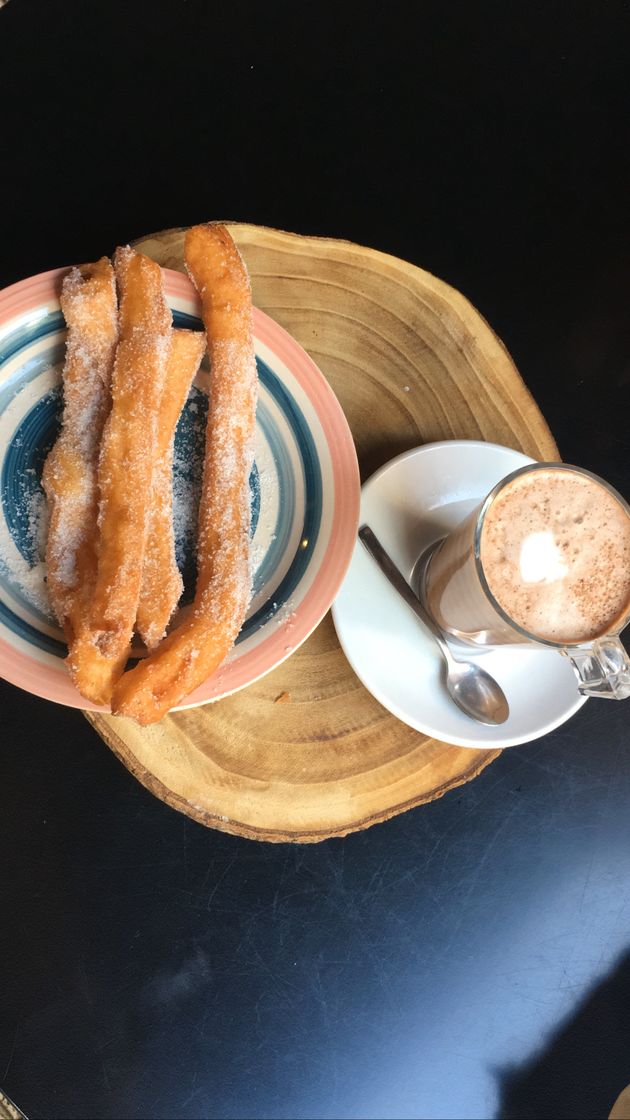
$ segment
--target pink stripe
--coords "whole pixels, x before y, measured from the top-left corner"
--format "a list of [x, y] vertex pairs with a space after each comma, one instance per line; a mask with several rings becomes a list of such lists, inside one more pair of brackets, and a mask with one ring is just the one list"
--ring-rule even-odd
[[61, 290], [61, 281], [70, 269], [58, 268], [19, 282], [5, 289], [0, 295], [0, 326], [14, 318], [22, 315], [36, 307], [42, 307], [54, 301], [58, 301]]
[[35, 657], [27, 656], [0, 638], [0, 668], [3, 676], [7, 681], [39, 696], [68, 706], [91, 710], [106, 710], [90, 703], [81, 696], [72, 683], [63, 663], [59, 658], [48, 662], [40, 662]]

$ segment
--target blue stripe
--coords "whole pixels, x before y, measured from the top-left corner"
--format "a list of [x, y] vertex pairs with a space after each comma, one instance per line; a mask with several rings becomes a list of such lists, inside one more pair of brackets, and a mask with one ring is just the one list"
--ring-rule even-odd
[[12, 401], [23, 392], [34, 381], [53, 366], [61, 363], [63, 359], [63, 343], [52, 345], [43, 352], [35, 357], [25, 361], [23, 365], [16, 370], [13, 376], [5, 381], [0, 389], [0, 415], [9, 406]]
[[65, 331], [65, 322], [61, 311], [51, 313], [32, 325], [26, 324], [11, 334], [7, 335], [0, 349], [0, 366], [22, 350], [33, 345], [33, 343], [49, 334]]
[[179, 310], [171, 309], [173, 324], [176, 328], [187, 329], [198, 331], [203, 331], [203, 322], [197, 317]]
[[260, 380], [274, 398], [285, 415], [296, 439], [301, 458], [306, 500], [301, 539], [290, 567], [273, 596], [244, 624], [236, 644], [250, 637], [271, 619], [290, 598], [303, 576], [313, 554], [320, 530], [323, 499], [321, 469], [312, 434], [301, 410], [295, 400], [272, 370], [257, 356], [257, 363]]
[[[18, 618], [0, 598], [0, 623], [17, 636], [28, 642], [41, 650], [59, 658], [65, 658], [67, 654], [67, 645], [62, 641], [53, 638], [35, 627], [25, 620]], [[29, 605], [29, 609], [34, 613], [33, 608]]]
[[59, 430], [62, 401], [61, 386], [49, 391], [29, 410], [14, 434], [13, 440], [6, 450], [0, 477], [0, 496], [6, 523], [13, 541], [27, 563], [32, 566], [40, 559], [34, 552], [34, 544], [28, 521], [28, 513], [34, 497], [38, 494], [44, 499], [40, 481], [45, 459], [57, 436]]
[[259, 402], [257, 414], [257, 422], [260, 426], [270, 449], [277, 468], [278, 496], [278, 511], [272, 534], [271, 544], [260, 567], [256, 573], [253, 590], [256, 595], [269, 579], [284, 556], [288, 545], [294, 517], [295, 501], [292, 471], [286, 448], [279, 438], [266, 408]]

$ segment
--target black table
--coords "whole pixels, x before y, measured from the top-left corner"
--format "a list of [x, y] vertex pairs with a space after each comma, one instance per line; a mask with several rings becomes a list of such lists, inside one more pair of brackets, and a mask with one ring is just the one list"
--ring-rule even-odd
[[[630, 706], [593, 700], [561, 730], [528, 746], [506, 752], [476, 780], [436, 802], [362, 834], [312, 847], [264, 846], [205, 830], [155, 800], [118, 763], [77, 712], [64, 710], [2, 684], [0, 779], [0, 1086], [32, 1117], [603, 1117], [630, 1076]], [[627, 3], [433, 3], [364, 6], [232, 3], [222, 9], [199, 0], [100, 4], [92, 0], [11, 0], [0, 12], [3, 183], [1, 283], [98, 255], [151, 230], [219, 217], [356, 240], [413, 260], [463, 290], [503, 338], [546, 415], [565, 459], [583, 464], [630, 493], [630, 193], [627, 133], [629, 13]]]

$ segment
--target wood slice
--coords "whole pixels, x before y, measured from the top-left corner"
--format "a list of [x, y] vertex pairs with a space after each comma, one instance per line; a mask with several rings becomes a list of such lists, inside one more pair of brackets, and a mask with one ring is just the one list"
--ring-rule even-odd
[[[204, 824], [246, 837], [276, 841], [315, 841], [361, 829], [437, 797], [477, 775], [501, 752], [453, 747], [423, 736], [391, 716], [363, 687], [342, 654], [329, 614], [311, 637], [288, 661], [249, 688], [219, 702], [168, 716], [157, 725], [142, 729], [126, 719], [91, 713], [86, 716], [127, 767], [157, 796]], [[255, 304], [288, 330], [312, 356], [329, 381], [346, 413], [357, 447], [363, 480], [398, 453], [429, 441], [454, 438], [483, 439], [519, 449], [536, 459], [559, 459], [551, 433], [504, 347], [472, 305], [458, 292], [421, 269], [391, 256], [346, 242], [300, 236], [255, 226], [230, 223], [231, 231], [249, 267]], [[138, 241], [135, 246], [165, 267], [183, 270], [183, 230], [169, 230]]]

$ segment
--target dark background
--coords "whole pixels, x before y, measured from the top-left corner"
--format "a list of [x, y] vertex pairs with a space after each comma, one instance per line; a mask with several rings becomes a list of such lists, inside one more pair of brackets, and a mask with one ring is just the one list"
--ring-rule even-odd
[[[207, 831], [156, 801], [123, 769], [80, 716], [1, 684], [0, 689], [0, 1084], [31, 1117], [506, 1117], [605, 1117], [630, 1075], [630, 705], [592, 701], [565, 727], [529, 746], [508, 751], [469, 786], [363, 834], [313, 847], [264, 846]], [[630, 5], [617, 2], [460, 2], [289, 4], [64, 0], [12, 0], [0, 10], [1, 284], [110, 251], [115, 245], [154, 230], [214, 218], [240, 219], [300, 232], [343, 237], [391, 252], [423, 266], [464, 291], [502, 337], [547, 417], [564, 458], [593, 469], [630, 494], [630, 147], [628, 142]]]

